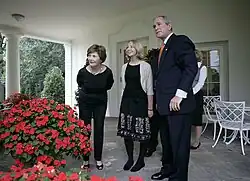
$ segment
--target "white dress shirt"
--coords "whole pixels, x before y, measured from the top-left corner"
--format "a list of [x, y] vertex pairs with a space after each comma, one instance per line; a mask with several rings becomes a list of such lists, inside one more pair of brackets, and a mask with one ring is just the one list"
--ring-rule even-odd
[[202, 66], [202, 68], [201, 66], [201, 62], [198, 62], [198, 68], [200, 68], [201, 67], [200, 71], [199, 78], [197, 83], [193, 88], [193, 93], [194, 95], [201, 90], [204, 85], [205, 81], [207, 77], [207, 68], [206, 66]]

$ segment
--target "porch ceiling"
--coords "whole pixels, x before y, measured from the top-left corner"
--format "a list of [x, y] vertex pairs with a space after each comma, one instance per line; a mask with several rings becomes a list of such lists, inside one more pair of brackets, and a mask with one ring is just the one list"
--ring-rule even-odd
[[[81, 34], [84, 27], [94, 24], [100, 21], [105, 21], [111, 18], [119, 16], [130, 12], [136, 10], [155, 5], [167, 1], [165, 0], [43, 0], [39, 1], [31, 0], [1, 0], [0, 5], [0, 25], [2, 24], [10, 26], [14, 26], [20, 28], [27, 34], [37, 36], [41, 36], [58, 40], [65, 41], [76, 38]], [[16, 22], [11, 16], [12, 13], [19, 13], [25, 15], [25, 20], [22, 22]]]

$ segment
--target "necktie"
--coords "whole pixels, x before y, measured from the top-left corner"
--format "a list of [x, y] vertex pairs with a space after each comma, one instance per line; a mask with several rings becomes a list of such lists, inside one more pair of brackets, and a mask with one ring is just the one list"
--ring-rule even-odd
[[161, 57], [165, 44], [163, 43], [161, 46], [159, 53], [158, 61], [158, 65], [159, 65]]

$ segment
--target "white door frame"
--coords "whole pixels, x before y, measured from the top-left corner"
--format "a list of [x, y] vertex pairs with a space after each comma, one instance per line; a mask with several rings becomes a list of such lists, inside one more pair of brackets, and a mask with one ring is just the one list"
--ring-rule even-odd
[[223, 101], [224, 100], [229, 100], [229, 70], [228, 47], [228, 41], [220, 41], [216, 42], [212, 42], [196, 43], [196, 48], [200, 50], [219, 50], [220, 62], [220, 93]]

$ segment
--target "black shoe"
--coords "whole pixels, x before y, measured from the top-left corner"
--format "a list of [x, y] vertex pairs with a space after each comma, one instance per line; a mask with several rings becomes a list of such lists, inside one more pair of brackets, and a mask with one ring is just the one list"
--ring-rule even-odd
[[132, 167], [130, 171], [132, 172], [136, 172], [140, 170], [144, 167], [145, 167], [145, 162], [143, 161], [139, 162], [135, 162], [137, 163]]
[[99, 165], [97, 164], [96, 163], [96, 168], [99, 170], [103, 170], [103, 166], [104, 168], [103, 163]]
[[128, 171], [126, 170], [131, 170], [129, 169], [133, 166], [134, 162], [133, 160], [128, 160], [125, 165], [124, 164], [123, 170]]
[[90, 167], [89, 161], [85, 161], [81, 167], [83, 169], [89, 169]]
[[201, 146], [201, 142], [198, 142], [200, 143], [196, 146], [191, 145], [190, 149], [192, 150], [196, 150], [197, 149]]
[[152, 155], [156, 150], [157, 149], [148, 149], [146, 152], [145, 157], [151, 157]]
[[166, 174], [162, 172], [160, 172], [153, 174], [151, 177], [152, 180], [162, 180], [166, 178], [169, 178], [170, 174]]

